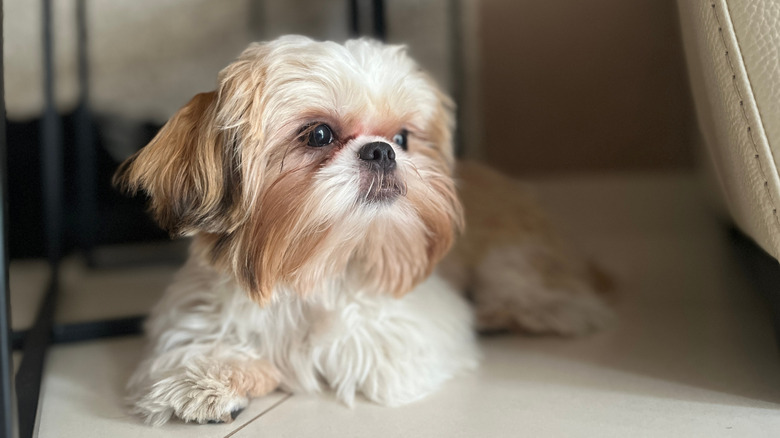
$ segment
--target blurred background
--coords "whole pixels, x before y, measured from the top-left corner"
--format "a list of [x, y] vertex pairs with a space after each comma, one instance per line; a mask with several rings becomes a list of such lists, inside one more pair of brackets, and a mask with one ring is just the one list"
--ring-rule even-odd
[[[612, 171], [650, 171], [693, 168], [697, 137], [674, 0], [513, 1], [509, 0], [396, 0], [384, 2], [384, 31], [388, 42], [408, 44], [411, 53], [459, 102], [459, 147], [463, 156], [481, 159], [513, 175], [532, 177]], [[343, 40], [356, 33], [372, 35], [372, 0], [224, 0], [219, 2], [199, 0], [86, 1], [88, 100], [95, 146], [94, 167], [94, 219], [86, 232], [78, 211], [80, 169], [76, 151], [74, 114], [83, 102], [79, 84], [76, 0], [53, 1], [54, 78], [56, 111], [62, 116], [65, 197], [64, 252], [87, 240], [75, 234], [89, 234], [87, 247], [166, 238], [143, 213], [143, 199], [126, 199], [110, 188], [110, 176], [118, 163], [145, 144], [166, 120], [195, 93], [215, 89], [216, 74], [250, 42], [289, 33], [305, 34], [320, 39]], [[40, 123], [44, 108], [41, 1], [9, 0], [4, 2], [4, 53], [9, 146], [11, 254], [14, 258], [43, 256]]]

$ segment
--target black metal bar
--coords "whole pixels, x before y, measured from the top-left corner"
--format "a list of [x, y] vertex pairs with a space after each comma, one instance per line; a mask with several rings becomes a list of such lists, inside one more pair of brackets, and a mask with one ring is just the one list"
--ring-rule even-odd
[[[56, 324], [52, 327], [51, 334], [51, 345], [92, 340], [103, 338], [138, 335], [143, 332], [143, 323], [146, 317], [142, 315], [122, 318], [100, 320], [66, 324]], [[14, 331], [12, 337], [13, 350], [20, 350], [24, 348], [26, 339], [30, 332], [26, 330]]]
[[[51, 336], [51, 345], [86, 341], [104, 338], [108, 338], [139, 335], [143, 333], [143, 326], [146, 316], [141, 315], [122, 318], [100, 320], [66, 324], [56, 324], [52, 327]], [[19, 350], [24, 348], [25, 339], [29, 333], [27, 330], [12, 332], [13, 348]]]
[[25, 339], [22, 359], [16, 377], [16, 391], [19, 421], [19, 437], [24, 438], [33, 437], [40, 392], [41, 383], [47, 350], [50, 342], [59, 284], [59, 264], [62, 254], [63, 189], [62, 185], [63, 159], [61, 126], [55, 103], [54, 82], [52, 0], [42, 0], [44, 88], [45, 106], [43, 118], [42, 145], [42, 166], [44, 217], [50, 273], [48, 288], [41, 304], [34, 324]]
[[95, 231], [98, 224], [96, 158], [92, 113], [90, 107], [87, 17], [87, 11], [86, 0], [77, 0], [76, 7], [77, 47], [78, 80], [79, 86], [79, 103], [75, 117], [75, 138], [77, 150], [78, 174], [78, 221], [79, 225], [78, 242], [80, 249], [84, 251], [89, 266], [94, 266], [94, 258], [91, 253], [94, 246]]
[[52, 331], [53, 343], [57, 344], [78, 342], [103, 338], [138, 335], [142, 333], [145, 316], [131, 316], [131, 317], [74, 323], [54, 326]]
[[[5, 126], [4, 80], [0, 76], [0, 218], [0, 263], [2, 267], [0, 271], [0, 436], [7, 437], [12, 437], [14, 424], [12, 388], [13, 382], [13, 367], [11, 347], [11, 307], [10, 303], [8, 242], [8, 213], [7, 204], [8, 200], [7, 181], [7, 150]], [[0, 72], [3, 72], [3, 2], [0, 0]]]
[[[366, 33], [373, 37], [381, 41], [386, 41], [387, 34], [386, 27], [386, 12], [384, 0], [348, 0], [348, 12], [351, 37], [358, 37]], [[368, 8], [370, 4], [370, 14], [367, 13], [363, 14], [361, 10], [362, 6]], [[370, 27], [367, 32], [362, 31], [366, 31], [366, 27]], [[363, 22], [361, 27], [361, 20]]]
[[383, 0], [372, 0], [373, 26], [373, 36], [381, 41], [386, 41], [387, 34], [386, 29], [385, 5]]
[[51, 5], [51, 0], [43, 0], [43, 18], [44, 86], [45, 106], [43, 118], [42, 147], [42, 165], [44, 212], [44, 218], [47, 241], [47, 253], [50, 266], [55, 280], [59, 277], [59, 264], [62, 254], [62, 226], [63, 210], [62, 195], [63, 187], [62, 183], [63, 179], [62, 125], [56, 108], [55, 99], [53, 48]]
[[350, 34], [352, 38], [360, 36], [359, 13], [359, 0], [348, 0], [348, 11], [350, 27]]

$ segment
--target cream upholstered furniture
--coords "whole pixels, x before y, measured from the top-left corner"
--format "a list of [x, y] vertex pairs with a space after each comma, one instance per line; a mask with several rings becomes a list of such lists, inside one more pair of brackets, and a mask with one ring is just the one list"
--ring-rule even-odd
[[776, 259], [780, 259], [780, 180], [778, 172], [780, 165], [780, 0], [677, 0], [689, 73], [697, 112], [698, 122], [724, 198], [733, 220], [740, 229]]

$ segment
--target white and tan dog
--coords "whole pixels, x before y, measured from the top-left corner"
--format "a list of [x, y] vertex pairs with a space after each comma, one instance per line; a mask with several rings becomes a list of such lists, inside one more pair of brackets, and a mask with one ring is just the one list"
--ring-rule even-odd
[[[147, 322], [151, 350], [128, 383], [134, 411], [156, 426], [175, 416], [191, 422], [228, 421], [252, 399], [280, 387], [289, 392], [316, 392], [325, 384], [349, 405], [357, 393], [380, 404], [399, 405], [420, 399], [460, 372], [474, 368], [478, 362], [471, 308], [458, 289], [471, 289], [480, 325], [490, 328], [517, 327], [539, 332], [578, 334], [602, 326], [611, 313], [593, 291], [586, 269], [569, 256], [539, 218], [534, 205], [521, 196], [508, 203], [490, 203], [492, 194], [466, 193], [478, 210], [467, 214], [483, 232], [470, 232], [445, 265], [455, 281], [444, 281], [433, 269], [448, 252], [464, 220], [453, 177], [452, 103], [400, 48], [366, 40], [349, 41], [344, 45], [285, 36], [272, 42], [250, 45], [239, 58], [220, 73], [217, 91], [197, 95], [163, 127], [152, 142], [120, 166], [114, 182], [129, 192], [146, 192], [154, 218], [174, 235], [194, 236], [190, 258]], [[482, 183], [507, 184], [499, 177], [471, 164], [463, 169], [478, 189]], [[503, 205], [500, 213], [484, 203]]]

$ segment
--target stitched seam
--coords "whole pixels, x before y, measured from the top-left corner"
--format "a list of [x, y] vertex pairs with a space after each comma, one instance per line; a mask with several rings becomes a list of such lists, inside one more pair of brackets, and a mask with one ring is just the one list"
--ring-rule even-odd
[[774, 199], [768, 184], [768, 179], [766, 175], [754, 136], [750, 121], [745, 110], [744, 100], [741, 93], [737, 82], [735, 70], [727, 44], [723, 35], [723, 30], [720, 18], [715, 3], [711, 3], [711, 9], [718, 25], [719, 38], [723, 46], [727, 63], [732, 74], [732, 84], [739, 101], [740, 111], [747, 127], [747, 133], [754, 152], [754, 158], [757, 164], [761, 176], [763, 180], [764, 189], [770, 201], [771, 206], [776, 225], [780, 228], [780, 218], [778, 218], [777, 210]]
[[[736, 37], [736, 30], [734, 27], [734, 20], [729, 19], [732, 29], [733, 27], [736, 43], [736, 47], [739, 49], [742, 62], [749, 87], [752, 95], [755, 96], [755, 92], [753, 92], [753, 84], [747, 62], [745, 61], [744, 52], [742, 49], [739, 38]], [[759, 115], [759, 124], [763, 125], [763, 117], [761, 116], [762, 112], [760, 108], [759, 102], [754, 96], [756, 111]], [[771, 140], [767, 134], [765, 138], [770, 154], [774, 157]], [[729, 12], [729, 18], [731, 17], [731, 12], [727, 3], [724, 8]], [[763, 132], [766, 132], [765, 128]], [[717, 20], [717, 13], [716, 18]]]

